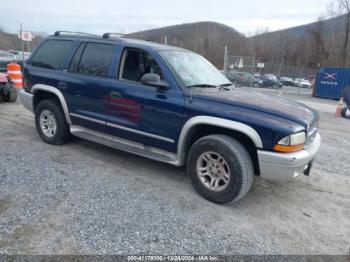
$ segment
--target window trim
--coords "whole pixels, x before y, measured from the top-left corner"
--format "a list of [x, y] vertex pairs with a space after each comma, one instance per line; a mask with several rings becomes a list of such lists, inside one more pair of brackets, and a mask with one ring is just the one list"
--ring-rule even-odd
[[70, 68], [72, 64], [74, 58], [78, 51], [81, 46], [83, 46], [83, 50], [81, 54], [80, 55], [79, 59], [78, 64], [79, 65], [84, 52], [87, 45], [87, 42], [83, 41], [82, 42], [78, 42], [80, 43], [78, 44], [73, 52], [73, 53], [68, 64], [66, 69], [67, 69], [68, 72], [74, 73], [78, 73], [76, 68], [76, 70], [70, 70]]
[[137, 81], [133, 81], [125, 79], [122, 77], [124, 69], [125, 62], [126, 58], [127, 52], [129, 49], [130, 48], [124, 48], [122, 52], [122, 56], [120, 62], [118, 78], [118, 80], [122, 81], [126, 81], [135, 82]]
[[[124, 68], [126, 57], [127, 51], [130, 50], [135, 50], [142, 53], [143, 62], [145, 65], [145, 53], [146, 53], [152, 56], [152, 57], [158, 65], [164, 77], [164, 73], [161, 67], [154, 57], [151, 53], [143, 49], [135, 47], [124, 47], [122, 51], [122, 55], [120, 61], [118, 71], [119, 71], [117, 80], [120, 81], [128, 83], [139, 84], [137, 85], [149, 86], [144, 84], [143, 85], [140, 81], [136, 81], [125, 79], [122, 76]], [[166, 79], [163, 80], [169, 83]]]
[[[69, 60], [69, 51], [73, 51], [71, 50], [74, 49], [74, 41], [70, 39], [48, 39], [44, 41], [36, 48], [36, 50], [35, 51], [28, 60], [28, 64], [33, 67], [48, 70], [59, 71], [63, 69], [67, 60], [68, 58]], [[50, 41], [58, 41], [67, 42], [71, 42], [71, 45], [64, 57], [64, 58], [61, 64], [56, 68], [49, 68], [37, 66], [32, 64], [33, 60], [43, 46]]]

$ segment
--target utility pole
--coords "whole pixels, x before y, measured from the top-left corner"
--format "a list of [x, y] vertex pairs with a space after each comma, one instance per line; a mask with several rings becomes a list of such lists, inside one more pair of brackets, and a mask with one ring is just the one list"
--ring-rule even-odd
[[20, 23], [20, 37], [21, 41], [22, 53], [22, 64], [23, 62], [22, 67], [24, 64], [24, 42], [22, 38], [22, 34], [23, 30], [22, 23]]
[[251, 87], [254, 87], [254, 80], [255, 66], [255, 53], [252, 59], [252, 75], [253, 77], [251, 79]]
[[228, 60], [227, 62], [228, 58], [228, 48], [229, 47], [225, 46], [224, 53], [224, 67], [223, 69], [226, 74], [227, 72], [227, 64]]

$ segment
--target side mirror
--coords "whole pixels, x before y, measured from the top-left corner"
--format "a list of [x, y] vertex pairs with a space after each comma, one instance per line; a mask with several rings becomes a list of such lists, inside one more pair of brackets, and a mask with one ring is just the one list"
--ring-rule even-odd
[[169, 89], [169, 86], [167, 82], [161, 80], [159, 75], [154, 73], [147, 73], [142, 76], [140, 81], [141, 81], [142, 84], [153, 86], [157, 87], [163, 90], [165, 90]]

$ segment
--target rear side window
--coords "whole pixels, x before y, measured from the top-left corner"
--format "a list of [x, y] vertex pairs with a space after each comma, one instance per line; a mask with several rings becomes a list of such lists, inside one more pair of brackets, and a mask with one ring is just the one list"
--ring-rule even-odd
[[40, 46], [36, 52], [31, 60], [31, 65], [44, 68], [51, 69], [59, 69], [62, 65], [65, 59], [67, 54], [70, 50], [72, 48], [73, 42], [68, 40], [48, 40]]
[[88, 43], [85, 48], [80, 61], [77, 71], [79, 73], [88, 75], [107, 76], [109, 75], [109, 71], [113, 56], [114, 52], [114, 46], [108, 44]]

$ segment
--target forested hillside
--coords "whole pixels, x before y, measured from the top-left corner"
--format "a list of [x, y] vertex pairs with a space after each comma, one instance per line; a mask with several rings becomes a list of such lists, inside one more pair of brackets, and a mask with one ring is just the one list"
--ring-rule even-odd
[[157, 42], [164, 43], [164, 38], [167, 37], [168, 44], [182, 47], [196, 52], [201, 54], [218, 66], [222, 66], [224, 55], [224, 51], [225, 45], [236, 52], [242, 54], [246, 54], [246, 44], [247, 40], [245, 36], [228, 26], [213, 22], [200, 22], [196, 23], [190, 23], [172, 26], [156, 29], [139, 32], [131, 34], [131, 35]]
[[[316, 22], [309, 24], [277, 31], [271, 32], [261, 32], [251, 37], [247, 37], [234, 29], [226, 25], [214, 22], [201, 22], [176, 25], [144, 31], [132, 33], [131, 36], [139, 37], [164, 44], [166, 38], [168, 44], [185, 48], [201, 54], [217, 66], [222, 69], [224, 58], [224, 49], [227, 45], [230, 55], [255, 57], [255, 61], [277, 64], [290, 65], [299, 67], [316, 68], [319, 66], [350, 66], [350, 59], [349, 55], [350, 51], [349, 43], [350, 27], [350, 5], [349, 10], [338, 13], [331, 12], [327, 19], [320, 19]], [[21, 50], [21, 43], [16, 35], [5, 32], [0, 29], [0, 49], [6, 50], [10, 49]], [[37, 34], [33, 41], [25, 45], [25, 49], [32, 50], [43, 38]]]

